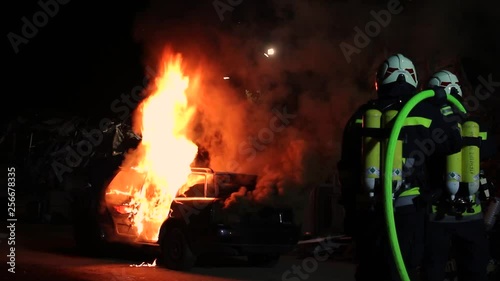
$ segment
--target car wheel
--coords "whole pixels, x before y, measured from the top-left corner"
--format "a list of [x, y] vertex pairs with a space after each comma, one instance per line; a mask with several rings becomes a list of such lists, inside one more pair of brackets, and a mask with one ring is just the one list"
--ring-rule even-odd
[[196, 256], [192, 252], [185, 236], [184, 232], [179, 227], [174, 227], [167, 231], [164, 236], [162, 240], [161, 247], [163, 262], [166, 267], [173, 270], [184, 271], [189, 271], [194, 265], [196, 261]]
[[280, 256], [279, 254], [253, 254], [247, 256], [248, 261], [251, 266], [264, 267], [273, 267], [278, 263]]

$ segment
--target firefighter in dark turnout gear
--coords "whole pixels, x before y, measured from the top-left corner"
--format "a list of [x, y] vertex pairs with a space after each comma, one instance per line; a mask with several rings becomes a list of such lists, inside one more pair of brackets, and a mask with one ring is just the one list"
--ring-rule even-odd
[[[480, 176], [480, 162], [491, 158], [495, 153], [495, 145], [492, 138], [476, 118], [462, 114], [455, 110], [449, 116], [448, 120], [458, 120], [462, 127], [463, 147], [461, 151], [452, 156], [445, 162], [434, 162], [434, 169], [438, 175], [445, 175], [440, 182], [434, 182], [430, 191], [434, 196], [426, 229], [426, 241], [423, 276], [426, 281], [443, 281], [446, 276], [446, 267], [451, 252], [456, 265], [455, 269], [459, 281], [487, 281], [487, 269], [489, 258], [487, 233], [483, 217], [482, 205], [480, 201], [480, 194], [486, 194], [489, 198], [489, 192], [486, 178]], [[427, 88], [437, 87], [444, 89], [447, 94], [453, 96], [462, 102], [462, 92], [459, 81], [456, 75], [446, 70], [442, 70], [435, 73], [429, 81]], [[486, 195], [481, 197], [486, 199]]]
[[[399, 111], [407, 100], [416, 93], [418, 82], [416, 72], [412, 62], [401, 54], [397, 54], [388, 58], [381, 66], [377, 74], [376, 86], [378, 98], [360, 107], [350, 119], [344, 130], [341, 158], [338, 164], [339, 176], [342, 187], [342, 203], [345, 209], [344, 227], [347, 234], [352, 235], [355, 244], [357, 261], [356, 280], [399, 280], [397, 269], [392, 261], [381, 199], [382, 197], [380, 181], [375, 180], [374, 189], [367, 192], [363, 179], [366, 175], [365, 167], [366, 157], [362, 152], [363, 140], [368, 135], [373, 138], [388, 138], [388, 129], [379, 130], [378, 134], [363, 127], [365, 113], [372, 108], [382, 113], [391, 110]], [[395, 220], [399, 244], [407, 270], [412, 280], [416, 280], [417, 271], [423, 257], [425, 212], [425, 203], [429, 200], [420, 196], [420, 188], [427, 185], [427, 174], [426, 165], [431, 157], [438, 158], [459, 151], [461, 144], [460, 132], [451, 124], [445, 122], [439, 107], [432, 102], [421, 102], [410, 112], [399, 137], [402, 144], [402, 155], [403, 179], [394, 192], [394, 200]], [[451, 137], [446, 140], [435, 143], [431, 152], [426, 145], [426, 141], [432, 139], [434, 130], [440, 130]], [[373, 166], [370, 170], [371, 175], [381, 174]], [[381, 148], [385, 142], [381, 142]]]

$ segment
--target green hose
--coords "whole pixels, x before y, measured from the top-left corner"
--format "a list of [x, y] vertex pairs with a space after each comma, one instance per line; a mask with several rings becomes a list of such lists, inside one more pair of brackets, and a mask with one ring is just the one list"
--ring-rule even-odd
[[[384, 173], [384, 179], [392, 179], [392, 171], [394, 163], [394, 158], [395, 148], [400, 132], [409, 113], [417, 104], [424, 100], [434, 96], [434, 90], [427, 90], [419, 93], [414, 96], [403, 106], [396, 119], [393, 127], [391, 131], [387, 146]], [[393, 257], [400, 277], [402, 281], [410, 281], [400, 250], [395, 224], [392, 196], [392, 180], [384, 180], [384, 193], [383, 197], [385, 209], [385, 216], [390, 245]], [[455, 98], [451, 95], [447, 95], [447, 99], [452, 103], [460, 110], [466, 113], [464, 106]]]

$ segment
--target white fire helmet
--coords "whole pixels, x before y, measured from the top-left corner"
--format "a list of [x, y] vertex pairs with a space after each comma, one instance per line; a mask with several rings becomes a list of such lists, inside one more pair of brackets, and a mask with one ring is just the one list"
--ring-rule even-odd
[[446, 93], [449, 94], [453, 91], [457, 91], [455, 92], [460, 96], [462, 96], [462, 92], [459, 80], [458, 80], [457, 76], [449, 71], [445, 70], [441, 70], [433, 74], [428, 83], [427, 87], [430, 88], [436, 87], [436, 86], [444, 88]]
[[413, 63], [411, 60], [401, 54], [396, 54], [388, 57], [380, 67], [377, 73], [376, 78], [375, 86], [378, 91], [380, 86], [398, 81], [402, 79], [409, 84], [417, 88], [418, 82], [417, 74]]

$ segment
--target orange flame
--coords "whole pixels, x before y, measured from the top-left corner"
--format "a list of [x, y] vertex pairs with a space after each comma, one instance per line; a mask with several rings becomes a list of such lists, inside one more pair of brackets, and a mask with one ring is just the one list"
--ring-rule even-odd
[[[180, 188], [186, 183], [191, 172], [190, 165], [197, 155], [197, 146], [186, 137], [184, 131], [192, 118], [195, 108], [188, 106], [186, 92], [190, 84], [189, 77], [183, 75], [181, 55], [168, 55], [163, 58], [162, 63], [163, 68], [160, 76], [156, 78], [156, 90], [140, 104], [137, 119], [140, 123], [142, 138], [138, 148], [131, 153], [138, 161], [132, 169], [145, 174], [145, 181], [143, 187], [129, 192], [133, 199], [125, 205], [136, 207], [131, 215], [132, 221], [140, 239], [148, 241], [157, 241], [161, 224], [167, 219], [171, 204]], [[111, 190], [106, 194], [117, 193]], [[126, 208], [122, 211], [130, 211], [130, 208]], [[126, 188], [130, 191], [134, 188]], [[109, 188], [113, 188], [111, 183]]]

